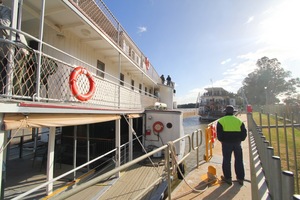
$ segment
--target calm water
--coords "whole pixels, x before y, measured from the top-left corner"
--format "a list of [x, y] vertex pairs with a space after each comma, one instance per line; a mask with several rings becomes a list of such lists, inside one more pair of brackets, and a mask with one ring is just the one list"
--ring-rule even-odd
[[[193, 132], [198, 129], [201, 129], [203, 133], [202, 138], [202, 142], [200, 148], [199, 155], [199, 159], [200, 161], [204, 159], [203, 158], [205, 150], [205, 128], [207, 127], [207, 123], [200, 122], [199, 117], [197, 116], [192, 116], [194, 117], [184, 118], [183, 121], [184, 130], [185, 134], [193, 135], [192, 134]], [[196, 152], [192, 152], [190, 156], [187, 159], [185, 163], [186, 168], [186, 172], [188, 172], [193, 168], [196, 166]], [[186, 153], [188, 150], [188, 143], [186, 143]]]

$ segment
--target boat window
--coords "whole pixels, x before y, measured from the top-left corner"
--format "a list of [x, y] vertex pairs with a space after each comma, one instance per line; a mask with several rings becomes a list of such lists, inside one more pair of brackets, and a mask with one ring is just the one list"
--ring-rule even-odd
[[120, 85], [124, 86], [124, 74], [120, 73]]
[[170, 122], [166, 124], [167, 128], [172, 128], [172, 122], [171, 124]]
[[134, 80], [132, 78], [131, 83], [131, 89], [134, 90]]
[[97, 76], [104, 78], [105, 66], [106, 65], [102, 62], [98, 60], [97, 61], [97, 70], [98, 68], [96, 75], [97, 73]]

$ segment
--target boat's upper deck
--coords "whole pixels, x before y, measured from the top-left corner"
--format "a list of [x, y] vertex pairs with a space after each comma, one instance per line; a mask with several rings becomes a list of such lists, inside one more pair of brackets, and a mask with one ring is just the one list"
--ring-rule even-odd
[[[39, 5], [33, 0], [26, 0], [22, 5], [14, 1], [9, 5], [12, 9], [12, 28], [1, 27], [10, 30], [11, 36], [0, 40], [1, 73], [0, 82], [0, 102], [34, 102], [35, 107], [45, 108], [45, 103], [47, 108], [75, 108], [100, 111], [113, 110], [117, 112], [130, 110], [134, 112], [138, 112], [160, 100], [160, 88], [165, 86], [161, 84], [160, 77], [145, 55], [140, 50], [105, 5], [102, 1], [86, 0], [55, 0], [49, 1], [41, 0]], [[75, 67], [81, 67], [87, 70], [80, 73], [74, 73]], [[34, 105], [30, 103], [26, 105]]]

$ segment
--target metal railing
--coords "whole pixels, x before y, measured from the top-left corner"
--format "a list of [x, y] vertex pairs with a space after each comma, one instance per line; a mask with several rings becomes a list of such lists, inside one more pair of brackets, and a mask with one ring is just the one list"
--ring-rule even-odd
[[[1, 101], [20, 100], [37, 101], [51, 103], [69, 104], [91, 107], [100, 107], [118, 109], [132, 109], [136, 110], [154, 105], [158, 98], [155, 94], [155, 83], [160, 83], [160, 77], [145, 55], [140, 51], [136, 45], [109, 10], [101, 0], [64, 0], [71, 2], [75, 7], [70, 8], [82, 13], [86, 16], [89, 21], [96, 25], [97, 28], [107, 36], [106, 40], [112, 41], [117, 49], [122, 52], [132, 61], [132, 68], [138, 68], [147, 77], [153, 81], [152, 85], [145, 85], [149, 91], [141, 91], [141, 88], [131, 85], [131, 83], [123, 81], [119, 78], [98, 69], [94, 66], [78, 58], [63, 51], [44, 41], [42, 42], [37, 38], [23, 31], [8, 27], [0, 26], [0, 29], [6, 29], [10, 31], [13, 36], [18, 35], [22, 38], [26, 38], [28, 45], [23, 41], [14, 41], [6, 39], [0, 39], [0, 93]], [[74, 65], [81, 66], [90, 71], [94, 80], [96, 87], [96, 91], [92, 98], [87, 102], [81, 102], [72, 95], [69, 86], [69, 75], [74, 70]], [[84, 94], [89, 91], [89, 81], [86, 76], [82, 75], [78, 77], [77, 82], [79, 93]], [[42, 53], [35, 48], [39, 42], [42, 46]], [[143, 85], [146, 83], [139, 83]]]
[[[145, 159], [147, 159], [155, 154], [160, 152], [164, 152], [165, 164], [165, 173], [160, 175], [160, 178], [153, 183], [148, 183], [152, 186], [165, 179], [167, 180], [168, 184], [168, 198], [171, 199], [171, 182], [173, 178], [171, 176], [173, 169], [186, 160], [190, 155], [196, 151], [196, 156], [197, 168], [199, 164], [203, 157], [203, 155], [200, 155], [200, 147], [203, 143], [202, 142], [203, 135], [201, 129], [195, 131], [190, 135], [186, 135], [171, 142], [167, 144], [141, 156], [131, 161], [126, 162], [128, 155], [128, 149], [127, 147], [128, 143], [122, 145], [122, 153], [121, 151], [122, 159], [122, 165], [103, 174], [83, 184], [74, 187], [74, 189], [66, 191], [63, 193], [55, 197], [55, 199], [64, 199], [73, 195], [85, 189], [118, 173]], [[113, 155], [116, 150], [117, 149], [113, 149], [105, 154], [90, 161], [70, 171], [44, 183], [14, 198], [15, 199], [21, 199], [40, 189], [45, 187], [50, 184], [72, 173], [74, 173], [78, 170], [100, 159], [105, 156], [109, 155]], [[176, 165], [172, 165], [173, 162], [170, 161], [175, 158], [169, 153], [172, 152], [173, 145], [184, 140], [188, 146], [188, 150], [185, 154], [181, 159], [176, 161]], [[146, 188], [145, 191], [141, 191], [141, 192], [138, 196], [142, 197], [146, 193], [149, 188]]]
[[[268, 120], [267, 125], [263, 126], [260, 113], [260, 127], [254, 119], [252, 113], [248, 113], [247, 116], [251, 150], [250, 153], [252, 177], [251, 176], [252, 184], [252, 193], [255, 199], [264, 197], [274, 199], [299, 199], [295, 193], [299, 193], [299, 171], [297, 162], [299, 155], [299, 151], [297, 149], [294, 131], [292, 131], [292, 137], [291, 137], [293, 146], [291, 146], [293, 156], [294, 156], [293, 164], [294, 168], [293, 169], [283, 166], [283, 155], [288, 158], [290, 153], [287, 150], [284, 154], [275, 155], [274, 147], [272, 144], [278, 143], [276, 152], [280, 151], [281, 145], [285, 146], [286, 150], [288, 149], [287, 142], [286, 128], [291, 126], [292, 130], [298, 125], [293, 123], [293, 120], [289, 125], [285, 123], [285, 119], [283, 125], [279, 125], [277, 115], [275, 119], [276, 126], [270, 125], [270, 119], [268, 114], [267, 116]], [[284, 128], [284, 141], [279, 141], [278, 127]], [[277, 141], [272, 140], [272, 136], [271, 129], [275, 129], [277, 132], [272, 134], [277, 135]], [[262, 128], [267, 128], [267, 133], [262, 132]], [[287, 164], [292, 160], [287, 159]]]
[[[157, 97], [150, 93], [140, 92], [139, 88], [132, 88], [131, 84], [125, 83], [121, 87], [120, 80], [104, 72], [106, 78], [97, 76], [99, 70], [92, 66], [72, 56], [53, 47], [52, 50], [61, 55], [62, 60], [57, 59], [43, 53], [42, 60], [40, 67], [37, 63], [37, 58], [38, 52], [19, 42], [15, 42], [8, 40], [0, 39], [0, 55], [1, 51], [5, 58], [0, 61], [1, 68], [0, 69], [0, 89], [1, 87], [0, 95], [2, 101], [9, 100], [20, 100], [37, 101], [51, 103], [70, 104], [83, 106], [87, 106], [124, 109], [139, 109], [153, 105], [157, 101]], [[74, 68], [64, 60], [75, 59], [79, 66], [83, 66], [93, 73], [92, 74], [96, 87], [95, 95], [87, 102], [81, 102], [73, 96], [69, 87], [69, 77]], [[83, 94], [87, 93], [89, 89], [89, 81], [86, 75], [80, 75], [77, 80], [77, 85], [80, 93]], [[39, 76], [35, 73], [39, 71]]]

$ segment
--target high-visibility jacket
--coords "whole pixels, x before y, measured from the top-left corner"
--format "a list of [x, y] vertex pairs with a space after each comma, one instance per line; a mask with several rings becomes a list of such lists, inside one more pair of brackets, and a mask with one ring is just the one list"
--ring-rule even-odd
[[243, 122], [238, 118], [233, 115], [226, 115], [218, 120], [217, 127], [217, 137], [219, 141], [224, 142], [239, 142], [244, 141], [247, 136], [247, 131]]

